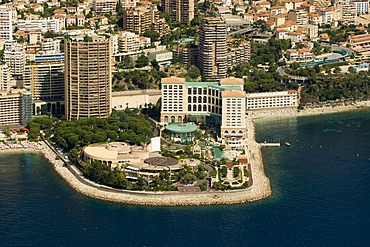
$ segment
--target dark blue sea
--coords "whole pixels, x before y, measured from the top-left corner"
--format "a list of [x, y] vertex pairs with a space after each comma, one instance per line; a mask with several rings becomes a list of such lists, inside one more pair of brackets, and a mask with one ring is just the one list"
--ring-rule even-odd
[[257, 121], [257, 139], [262, 142], [266, 138], [291, 142], [291, 147], [269, 148], [262, 149], [266, 173], [271, 180], [273, 195], [269, 198], [255, 203], [223, 206], [187, 207], [144, 207], [123, 205], [95, 200], [76, 193], [60, 178], [43, 158], [34, 154], [16, 154], [0, 155], [0, 246], [370, 246], [370, 110], [321, 116]]

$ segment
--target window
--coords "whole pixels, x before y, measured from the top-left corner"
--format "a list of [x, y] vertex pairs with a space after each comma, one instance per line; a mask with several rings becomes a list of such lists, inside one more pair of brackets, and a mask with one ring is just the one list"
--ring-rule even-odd
[[195, 103], [193, 106], [193, 111], [196, 111], [197, 109]]
[[191, 111], [191, 104], [188, 104], [188, 111]]
[[195, 88], [193, 88], [193, 94], [197, 94], [197, 89]]
[[188, 96], [188, 103], [191, 103], [191, 96]]
[[207, 96], [203, 96], [203, 103], [207, 103]]
[[192, 89], [190, 88], [188, 88], [188, 94], [191, 95]]
[[202, 111], [202, 105], [199, 104], [198, 107], [198, 111]]
[[193, 103], [197, 103], [197, 97], [195, 96], [193, 96]]
[[202, 88], [198, 88], [198, 94], [202, 94]]
[[207, 105], [203, 105], [203, 111], [207, 111]]

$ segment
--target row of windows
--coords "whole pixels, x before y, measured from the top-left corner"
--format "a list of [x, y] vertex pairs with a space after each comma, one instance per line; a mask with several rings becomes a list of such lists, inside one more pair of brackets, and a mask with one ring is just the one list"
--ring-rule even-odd
[[208, 91], [208, 95], [207, 92], [207, 88], [204, 88], [200, 87], [198, 88], [188, 88], [188, 95], [193, 95], [191, 94], [196, 95], [196, 94], [200, 95], [202, 94], [205, 95], [214, 96], [218, 97], [219, 95], [219, 90], [217, 90], [209, 88]]
[[163, 89], [167, 90], [166, 89], [172, 90], [173, 89], [178, 89], [182, 90], [183, 89], [183, 85], [163, 85]]
[[[188, 103], [207, 103], [207, 96], [188, 96]], [[210, 103], [218, 105], [220, 104], [220, 106], [222, 105], [222, 101], [217, 98], [216, 99], [214, 98], [208, 98], [208, 103]]]
[[211, 106], [209, 104], [207, 108], [207, 105], [203, 105], [199, 104], [200, 105], [194, 105], [188, 104], [188, 112], [195, 111], [201, 112], [199, 111], [206, 112], [210, 112], [218, 114], [220, 114], [222, 113], [222, 109], [219, 107]]

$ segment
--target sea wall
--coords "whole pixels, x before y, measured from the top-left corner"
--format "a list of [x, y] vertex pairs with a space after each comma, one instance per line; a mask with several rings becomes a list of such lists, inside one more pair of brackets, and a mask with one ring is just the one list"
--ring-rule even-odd
[[[253, 185], [246, 189], [225, 191], [205, 192], [190, 193], [184, 192], [148, 192], [120, 190], [110, 188], [93, 182], [84, 178], [79, 170], [75, 166], [71, 165], [66, 166], [63, 161], [56, 158], [57, 156], [51, 148], [43, 142], [41, 151], [45, 157], [53, 166], [56, 172], [72, 187], [77, 191], [87, 196], [102, 200], [127, 204], [157, 206], [192, 206], [205, 205], [228, 204], [245, 203], [263, 199], [271, 195], [270, 181], [264, 174], [261, 154], [259, 145], [252, 139], [249, 144], [253, 147], [250, 152], [253, 157], [250, 161], [251, 165], [251, 171], [253, 178]], [[252, 122], [253, 129], [249, 132], [254, 132], [254, 127]], [[250, 133], [252, 137], [255, 133]]]
[[78, 192], [87, 196], [102, 200], [127, 204], [157, 206], [189, 206], [208, 205], [227, 204], [246, 203], [266, 198], [271, 195], [270, 181], [265, 175], [262, 161], [261, 150], [259, 144], [255, 142], [253, 122], [249, 118], [248, 123], [248, 143], [249, 161], [251, 169], [251, 180], [254, 183], [246, 189], [222, 191], [204, 192], [152, 192], [136, 191], [120, 190], [97, 184], [83, 177], [83, 175], [74, 165], [66, 164], [61, 160], [51, 147], [44, 142], [40, 142], [37, 149], [12, 149], [0, 151], [0, 152], [41, 152], [44, 156], [52, 165], [56, 172], [72, 187]]

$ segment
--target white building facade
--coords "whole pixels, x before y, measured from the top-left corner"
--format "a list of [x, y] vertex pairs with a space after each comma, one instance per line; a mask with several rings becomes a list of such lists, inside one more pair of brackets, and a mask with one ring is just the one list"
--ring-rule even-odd
[[298, 107], [299, 101], [299, 95], [298, 91], [294, 90], [290, 90], [288, 91], [275, 92], [253, 93], [246, 93], [246, 110], [271, 109], [276, 108]]
[[6, 7], [8, 6], [1, 5], [0, 8], [0, 42], [2, 43], [6, 40], [12, 40], [13, 31], [12, 20], [13, 19], [12, 17], [13, 11], [11, 7]]

